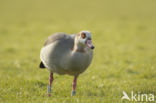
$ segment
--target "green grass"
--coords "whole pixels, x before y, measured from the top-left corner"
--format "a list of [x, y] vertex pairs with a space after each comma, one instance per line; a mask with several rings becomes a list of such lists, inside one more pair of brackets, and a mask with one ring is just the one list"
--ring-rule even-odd
[[[5, 103], [77, 103], [125, 103], [121, 99], [123, 90], [130, 94], [131, 91], [145, 93], [152, 93], [156, 96], [156, 19], [155, 7], [156, 1], [154, 0], [113, 0], [106, 1], [102, 0], [84, 0], [75, 1], [69, 0], [64, 1], [58, 0], [45, 0], [47, 1], [39, 0], [1, 0], [0, 3], [0, 102]], [[91, 30], [93, 42], [95, 46], [94, 57], [91, 65], [78, 79], [77, 92], [76, 96], [72, 97], [70, 96], [73, 77], [66, 75], [64, 76], [54, 75], [55, 78], [52, 89], [52, 97], [47, 97], [46, 94], [49, 73], [48, 70], [42, 70], [38, 68], [40, 60], [39, 58], [40, 50], [46, 38], [51, 34], [57, 32], [76, 33], [82, 30]], [[155, 98], [156, 103], [156, 97]]]

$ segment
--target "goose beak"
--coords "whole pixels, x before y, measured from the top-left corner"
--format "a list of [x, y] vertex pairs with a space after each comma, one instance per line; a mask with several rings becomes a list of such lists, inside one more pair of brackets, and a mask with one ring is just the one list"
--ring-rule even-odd
[[86, 43], [86, 44], [90, 49], [94, 49], [95, 48], [94, 45], [93, 45], [91, 40], [87, 40]]

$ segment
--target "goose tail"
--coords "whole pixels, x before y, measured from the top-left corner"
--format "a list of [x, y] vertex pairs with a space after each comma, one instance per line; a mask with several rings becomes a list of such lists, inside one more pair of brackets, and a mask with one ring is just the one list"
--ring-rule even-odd
[[44, 69], [46, 68], [41, 60], [39, 67], [39, 68]]

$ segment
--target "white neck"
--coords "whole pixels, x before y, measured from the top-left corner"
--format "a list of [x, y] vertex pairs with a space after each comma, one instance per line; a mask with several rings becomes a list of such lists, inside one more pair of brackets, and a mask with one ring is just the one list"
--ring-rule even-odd
[[75, 43], [73, 49], [74, 52], [85, 52], [85, 46], [83, 46], [77, 43]]

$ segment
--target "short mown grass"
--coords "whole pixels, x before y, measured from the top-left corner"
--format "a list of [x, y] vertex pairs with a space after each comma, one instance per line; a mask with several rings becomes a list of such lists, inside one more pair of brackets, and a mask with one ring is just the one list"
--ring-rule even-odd
[[[122, 93], [124, 91], [130, 95], [131, 91], [149, 94], [150, 92], [156, 96], [156, 23], [156, 14], [155, 12], [156, 8], [154, 0], [121, 0], [117, 1], [109, 0], [111, 1], [101, 0], [94, 1], [84, 0], [75, 1], [69, 0], [65, 1], [49, 0], [5, 0], [1, 0], [0, 3], [0, 103], [122, 103], [126, 102], [128, 103], [131, 101], [121, 101]], [[94, 57], [91, 66], [78, 78], [77, 91], [76, 96], [72, 97], [70, 96], [73, 78], [73, 77], [66, 75], [59, 75], [55, 74], [54, 77], [55, 78], [52, 89], [52, 97], [47, 97], [46, 93], [49, 74], [48, 70], [38, 68], [40, 61], [39, 54], [44, 42], [49, 35], [56, 32], [65, 32], [70, 34], [78, 32], [82, 30], [91, 30], [93, 42], [95, 46]], [[156, 97], [155, 98], [156, 103]]]

